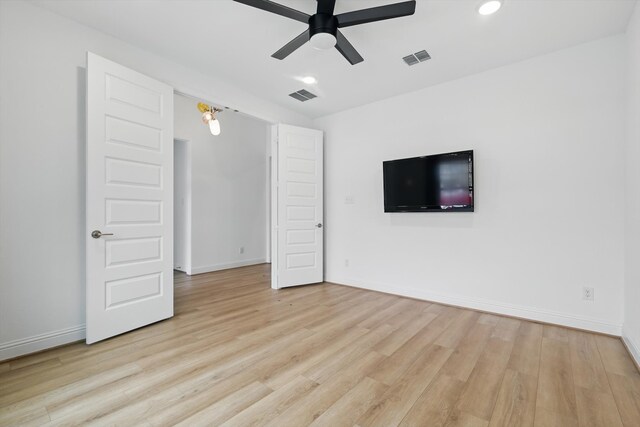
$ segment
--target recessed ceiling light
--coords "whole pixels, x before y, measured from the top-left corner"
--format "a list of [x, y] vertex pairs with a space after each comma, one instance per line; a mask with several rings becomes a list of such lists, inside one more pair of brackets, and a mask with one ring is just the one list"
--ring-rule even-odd
[[498, 11], [501, 7], [501, 1], [497, 0], [491, 0], [485, 2], [479, 7], [478, 12], [482, 15], [490, 15]]
[[306, 77], [302, 77], [301, 81], [306, 84], [310, 84], [309, 85], [317, 83], [317, 79], [315, 77], [311, 76], [304, 76]]

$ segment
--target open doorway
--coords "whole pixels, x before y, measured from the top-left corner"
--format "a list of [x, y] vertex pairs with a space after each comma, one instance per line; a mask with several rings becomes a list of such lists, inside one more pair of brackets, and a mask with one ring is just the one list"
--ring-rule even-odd
[[186, 140], [175, 139], [174, 142], [174, 270], [175, 270], [191, 275], [191, 167], [190, 143]]
[[[89, 52], [87, 56], [87, 123], [86, 276], [86, 342], [93, 343], [174, 316], [178, 307], [172, 274], [176, 266], [193, 274], [224, 271], [238, 267], [261, 267], [254, 273], [267, 280], [256, 281], [255, 275], [241, 273], [233, 279], [219, 275], [229, 288], [257, 284], [280, 288], [321, 282], [323, 262], [322, 183], [322, 132], [281, 124], [270, 127], [270, 123], [233, 111], [223, 111], [222, 136], [214, 136], [203, 122], [197, 98], [176, 94], [170, 85]], [[178, 141], [176, 197], [174, 193], [174, 136]], [[174, 227], [183, 232], [178, 238], [178, 265], [174, 264]], [[178, 223], [174, 224], [174, 197], [179, 200]], [[266, 269], [275, 270], [277, 280], [271, 281]], [[273, 163], [271, 180], [268, 167], [270, 150]], [[268, 250], [270, 237], [275, 242], [284, 242]], [[304, 274], [309, 268], [318, 274], [310, 278]], [[184, 298], [197, 299], [201, 296], [196, 291]], [[274, 208], [270, 216], [273, 232], [269, 233], [269, 207]], [[279, 267], [271, 269], [267, 259]], [[270, 180], [274, 185], [269, 198]]]
[[220, 135], [213, 136], [197, 108], [197, 103], [207, 101], [176, 93], [174, 99], [174, 266], [178, 272], [193, 275], [262, 264], [270, 263], [270, 169], [269, 164], [270, 148], [270, 124], [266, 122], [230, 109], [224, 109], [218, 116], [221, 126]]

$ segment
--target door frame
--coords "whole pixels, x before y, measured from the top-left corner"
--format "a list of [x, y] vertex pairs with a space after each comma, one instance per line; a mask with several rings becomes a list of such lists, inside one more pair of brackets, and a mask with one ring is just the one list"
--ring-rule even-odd
[[[278, 166], [277, 151], [278, 137], [277, 132], [278, 122], [251, 114], [242, 112], [241, 113], [266, 123], [270, 125], [268, 130], [270, 134], [266, 137], [269, 142], [267, 158], [267, 179], [271, 182], [266, 184], [270, 190], [265, 201], [268, 207], [267, 214], [267, 222], [265, 232], [267, 236], [267, 249], [266, 256], [267, 262], [271, 262], [271, 287], [274, 289], [281, 289], [278, 283], [277, 268], [277, 250], [278, 246], [277, 223], [278, 212], [277, 205], [277, 184], [278, 176], [277, 171]], [[180, 95], [201, 100], [205, 100], [216, 99], [216, 97], [204, 91], [188, 89], [186, 91], [180, 88], [185, 86], [182, 84], [176, 84], [154, 76], [153, 73], [145, 73], [150, 77], [166, 83], [173, 87], [173, 95]], [[220, 105], [233, 105], [233, 103], [226, 104], [223, 99], [218, 99], [215, 103]], [[186, 140], [174, 134], [172, 139], [182, 141]], [[173, 164], [171, 167], [173, 172]], [[171, 197], [173, 200], [173, 193]]]
[[270, 154], [271, 160], [270, 164], [271, 170], [270, 212], [271, 226], [270, 230], [271, 240], [271, 289], [280, 289], [278, 278], [278, 231], [277, 227], [278, 221], [278, 124], [272, 124], [270, 127]]
[[[277, 207], [274, 203], [273, 198], [277, 193], [274, 189], [277, 184], [277, 173], [273, 166], [277, 167], [277, 158], [273, 164], [274, 137], [278, 124], [283, 124], [254, 115], [236, 110], [235, 113], [244, 115], [260, 121], [268, 125], [267, 134], [265, 135], [266, 153], [265, 160], [266, 164], [265, 179], [265, 198], [264, 202], [266, 207], [265, 234], [266, 239], [265, 262], [272, 265], [272, 273], [275, 257], [273, 250], [278, 246], [273, 244], [277, 237], [273, 231], [273, 221]], [[224, 103], [211, 101], [211, 97], [206, 94], [199, 95], [198, 92], [188, 92], [181, 90], [174, 86], [173, 95], [178, 95], [218, 106], [224, 106]], [[189, 155], [191, 155], [191, 141], [180, 136], [174, 133], [173, 137], [174, 141], [186, 142], [188, 146]], [[192, 239], [192, 235], [194, 231], [191, 226], [191, 233], [189, 233], [189, 245], [191, 245]], [[189, 269], [185, 274], [192, 275], [192, 263], [190, 262]], [[190, 175], [189, 180], [189, 191], [192, 192], [192, 178]], [[191, 172], [191, 157], [189, 157], [189, 169]], [[228, 107], [228, 111], [232, 111], [233, 107]], [[191, 203], [189, 206], [189, 213], [191, 213]], [[189, 251], [189, 257], [191, 262], [191, 251]], [[275, 141], [277, 151], [277, 138]]]

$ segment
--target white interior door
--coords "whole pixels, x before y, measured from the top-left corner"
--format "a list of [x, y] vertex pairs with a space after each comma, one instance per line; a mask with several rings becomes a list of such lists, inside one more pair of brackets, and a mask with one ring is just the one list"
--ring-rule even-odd
[[173, 91], [170, 86], [91, 53], [87, 55], [87, 117], [86, 280], [86, 343], [92, 343], [173, 316], [173, 237], [172, 233], [173, 199]]
[[323, 282], [323, 135], [322, 131], [286, 125], [276, 125], [273, 130], [275, 137], [275, 143], [271, 148], [278, 153], [272, 157], [278, 161], [273, 170], [277, 171], [276, 204], [274, 215], [277, 219], [275, 226], [275, 247], [272, 254], [276, 257], [272, 264], [272, 287], [277, 288]]

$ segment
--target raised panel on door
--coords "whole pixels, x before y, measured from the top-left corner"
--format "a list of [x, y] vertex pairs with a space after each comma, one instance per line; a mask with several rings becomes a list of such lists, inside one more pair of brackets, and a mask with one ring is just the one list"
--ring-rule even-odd
[[[87, 262], [87, 343], [94, 342], [173, 316], [173, 234], [172, 230], [173, 214], [173, 91], [170, 86], [89, 52], [87, 62], [87, 236], [86, 244]], [[91, 236], [93, 231], [104, 233], [99, 237]]]
[[145, 237], [139, 238], [119, 239], [105, 242], [105, 264], [106, 268], [110, 268], [147, 262], [162, 260], [162, 236], [156, 236], [154, 237]]

